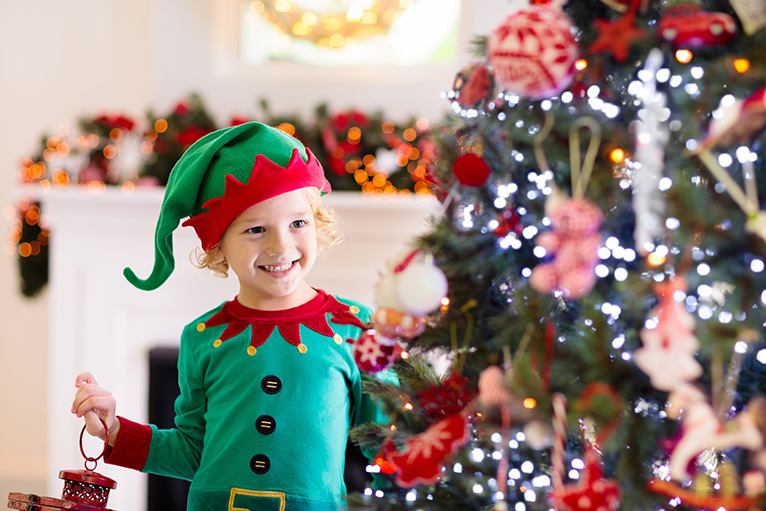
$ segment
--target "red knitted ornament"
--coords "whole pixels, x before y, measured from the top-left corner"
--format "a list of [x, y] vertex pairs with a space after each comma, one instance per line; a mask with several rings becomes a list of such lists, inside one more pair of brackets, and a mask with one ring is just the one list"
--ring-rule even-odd
[[510, 16], [492, 33], [487, 42], [487, 50], [489, 61], [500, 84], [507, 90], [532, 99], [544, 99], [559, 93], [570, 84], [575, 74], [574, 64], [578, 57], [578, 45], [572, 33], [572, 22], [565, 14], [551, 7], [539, 6], [530, 6]]

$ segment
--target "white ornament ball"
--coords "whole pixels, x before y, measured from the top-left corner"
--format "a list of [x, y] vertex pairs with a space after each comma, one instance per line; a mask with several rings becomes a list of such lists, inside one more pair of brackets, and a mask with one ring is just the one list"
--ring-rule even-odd
[[397, 295], [406, 312], [414, 316], [426, 316], [440, 307], [442, 299], [448, 294], [448, 281], [443, 272], [436, 266], [432, 264], [416, 262], [412, 261], [398, 276]]
[[578, 45], [572, 33], [573, 23], [564, 13], [552, 7], [538, 6], [529, 6], [510, 16], [492, 33], [487, 42], [487, 54], [497, 80], [508, 91], [530, 99], [545, 99], [557, 94], [570, 85], [575, 75], [574, 65], [579, 55]]

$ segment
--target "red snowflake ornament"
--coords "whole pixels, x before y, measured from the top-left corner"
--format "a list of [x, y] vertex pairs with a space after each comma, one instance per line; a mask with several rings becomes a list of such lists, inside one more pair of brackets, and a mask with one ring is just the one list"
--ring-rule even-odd
[[619, 504], [621, 494], [619, 486], [614, 480], [604, 478], [603, 468], [598, 455], [593, 448], [589, 448], [585, 455], [586, 466], [583, 477], [577, 484], [567, 485], [552, 492], [551, 499], [563, 509], [570, 511], [610, 511], [616, 509]]
[[404, 452], [390, 456], [390, 462], [396, 466], [399, 471], [395, 479], [396, 484], [402, 487], [412, 487], [419, 484], [434, 484], [440, 478], [445, 460], [468, 440], [468, 420], [462, 415], [453, 415], [437, 422], [431, 426], [424, 432], [408, 440]]
[[360, 370], [367, 373], [372, 374], [379, 372], [386, 369], [392, 365], [401, 350], [398, 346], [395, 340], [391, 339], [379, 334], [374, 330], [367, 330], [360, 336], [354, 344], [353, 354], [356, 363]]

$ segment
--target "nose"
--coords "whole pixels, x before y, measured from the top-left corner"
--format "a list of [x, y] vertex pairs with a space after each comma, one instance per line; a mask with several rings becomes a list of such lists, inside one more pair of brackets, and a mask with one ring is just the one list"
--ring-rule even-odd
[[293, 245], [289, 235], [289, 233], [278, 230], [271, 230], [265, 252], [270, 257], [277, 257], [282, 256], [290, 252]]

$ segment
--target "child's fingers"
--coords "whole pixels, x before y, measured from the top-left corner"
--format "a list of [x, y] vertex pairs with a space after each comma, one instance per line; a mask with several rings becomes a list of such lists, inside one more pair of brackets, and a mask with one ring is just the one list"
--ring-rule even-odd
[[78, 375], [75, 382], [75, 387], [80, 387], [84, 383], [98, 385], [98, 384], [94, 376], [89, 372], [85, 372]]
[[98, 414], [93, 410], [89, 410], [84, 414], [84, 418], [86, 429], [90, 435], [95, 436], [101, 438], [105, 438], [104, 427]]

